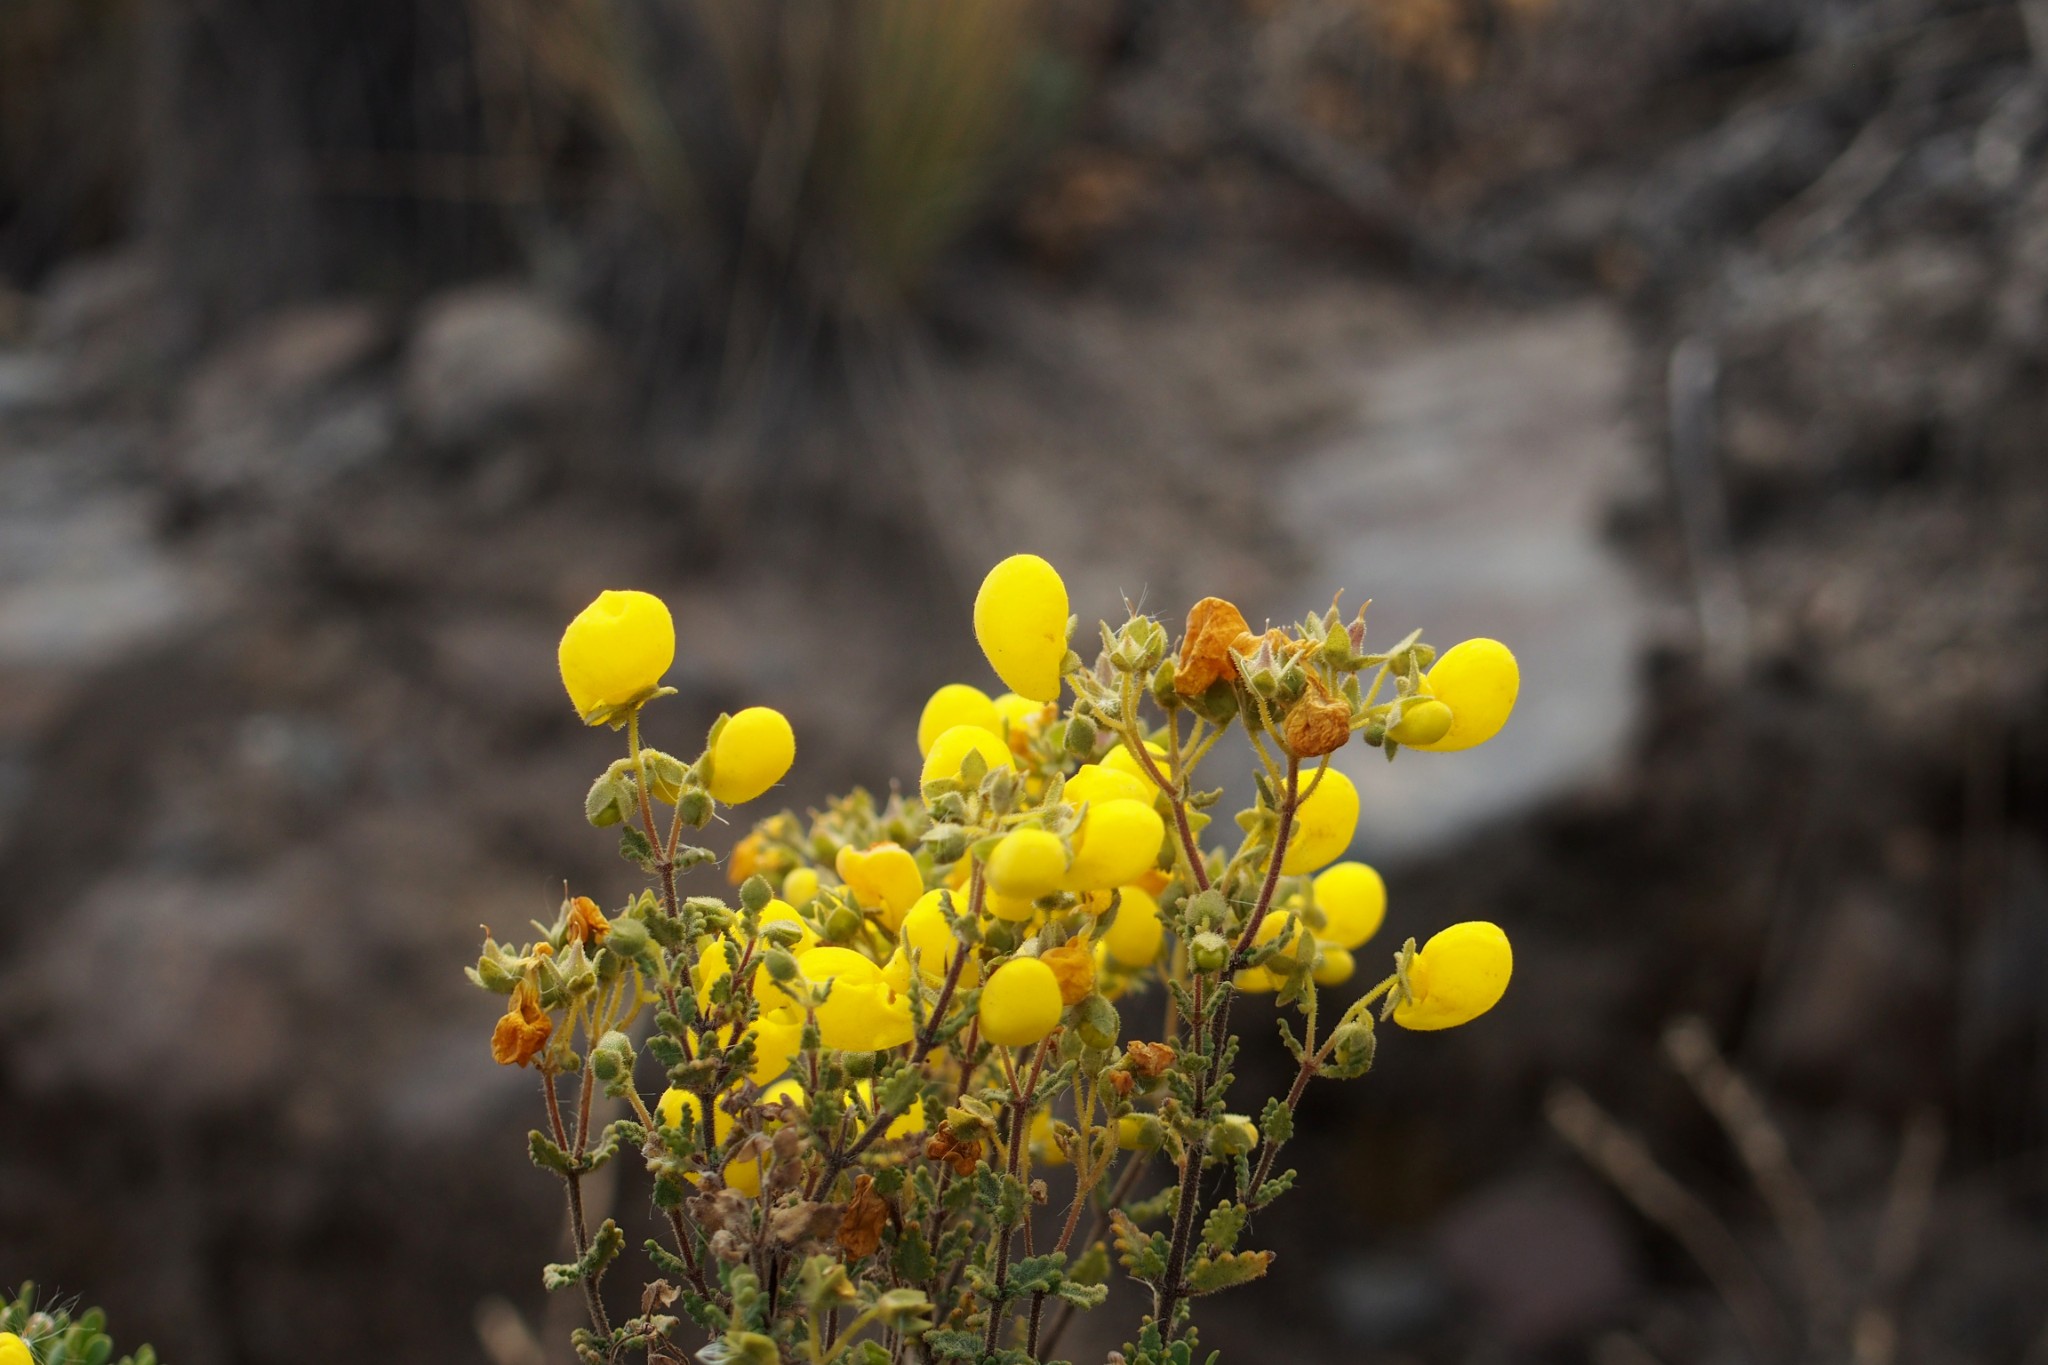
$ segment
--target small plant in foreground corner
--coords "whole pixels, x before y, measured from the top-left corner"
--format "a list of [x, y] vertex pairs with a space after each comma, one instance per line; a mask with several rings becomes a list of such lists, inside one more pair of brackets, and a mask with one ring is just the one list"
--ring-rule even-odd
[[114, 1343], [105, 1331], [105, 1315], [97, 1308], [77, 1312], [53, 1302], [37, 1303], [37, 1286], [24, 1283], [11, 1301], [0, 1299], [0, 1365], [138, 1365], [157, 1365], [158, 1356], [147, 1344], [116, 1360]]
[[[650, 880], [631, 902], [606, 909], [575, 895], [530, 944], [486, 942], [471, 979], [507, 1000], [490, 1042], [497, 1061], [538, 1070], [547, 1117], [528, 1148], [565, 1189], [575, 1258], [542, 1271], [548, 1288], [581, 1292], [590, 1321], [574, 1338], [582, 1359], [745, 1365], [1049, 1360], [1073, 1314], [1101, 1305], [1114, 1267], [1149, 1291], [1150, 1305], [1121, 1355], [1131, 1365], [1190, 1365], [1193, 1300], [1261, 1277], [1274, 1255], [1245, 1244], [1254, 1217], [1296, 1181], [1275, 1165], [1309, 1081], [1369, 1071], [1381, 1022], [1426, 1031], [1468, 1023], [1502, 998], [1512, 968], [1508, 939], [1491, 923], [1459, 923], [1393, 952], [1391, 973], [1341, 1006], [1333, 1002], [1386, 910], [1380, 875], [1342, 857], [1355, 834], [1359, 794], [1329, 758], [1355, 735], [1386, 753], [1460, 750], [1488, 741], [1506, 722], [1519, 688], [1515, 657], [1497, 641], [1471, 639], [1439, 655], [1416, 637], [1367, 653], [1363, 607], [1256, 633], [1228, 601], [1197, 602], [1176, 647], [1161, 621], [1133, 613], [1088, 661], [1071, 652], [1067, 589], [1044, 559], [1019, 554], [990, 571], [974, 603], [974, 631], [1007, 694], [952, 683], [933, 694], [917, 727], [922, 766], [914, 793], [879, 799], [858, 789], [808, 816], [770, 815], [739, 840], [725, 871], [736, 895], [690, 894], [682, 877], [716, 858], [684, 836], [771, 789], [793, 765], [796, 739], [783, 715], [759, 706], [718, 718], [694, 760], [642, 745], [642, 710], [661, 697], [676, 643], [669, 611], [644, 592], [605, 592], [569, 625], [560, 645], [561, 676], [583, 722], [626, 730], [626, 750], [590, 786], [584, 812]], [[649, 1272], [627, 1318], [599, 1291], [627, 1241], [616, 1221], [586, 1217], [585, 1178], [629, 1152], [645, 1163], [667, 1236], [645, 1242]], [[1270, 994], [1297, 1074], [1254, 1115], [1230, 1106], [1236, 1000]], [[1224, 794], [1196, 782], [1203, 760], [1234, 731], [1256, 756], [1255, 798], [1228, 823], [1213, 819]]]

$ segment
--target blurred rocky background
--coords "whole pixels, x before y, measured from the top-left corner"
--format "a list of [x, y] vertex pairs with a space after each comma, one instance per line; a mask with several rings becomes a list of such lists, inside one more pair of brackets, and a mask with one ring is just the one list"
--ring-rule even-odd
[[1294, 1161], [1313, 1181], [1256, 1231], [1281, 1253], [1272, 1279], [1214, 1303], [1203, 1338], [1239, 1361], [2048, 1362], [2048, 12], [2042, 0], [780, 0], [297, 0], [5, 0], [0, 34], [0, 1275], [91, 1297], [183, 1365], [390, 1360], [536, 1365], [567, 1330], [534, 1271], [563, 1235], [553, 1193], [523, 1158], [533, 1084], [488, 1062], [489, 1007], [459, 976], [480, 932], [549, 914], [563, 883], [610, 896], [628, 882], [576, 804], [612, 741], [574, 725], [552, 671], [559, 626], [601, 586], [647, 587], [673, 604], [683, 645], [655, 737], [682, 751], [722, 707], [783, 706], [801, 737], [790, 802], [911, 773], [915, 707], [941, 681], [984, 680], [965, 606], [987, 562], [1030, 547], [1065, 568], [1083, 619], [1230, 595], [1257, 621], [1373, 596], [1375, 637], [1499, 635], [1524, 659], [1522, 710], [1499, 742], [1467, 757], [1350, 755], [1367, 804], [1359, 840], [1394, 890], [1385, 946], [1464, 916], [1507, 925], [1521, 959], [1513, 992], [1484, 1028], [1391, 1039], [1368, 1083], [1310, 1094]]

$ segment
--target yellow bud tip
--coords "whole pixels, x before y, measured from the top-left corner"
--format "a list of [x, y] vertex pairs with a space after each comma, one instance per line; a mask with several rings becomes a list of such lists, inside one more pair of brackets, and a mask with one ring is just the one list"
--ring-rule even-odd
[[1512, 949], [1504, 932], [1491, 922], [1475, 921], [1454, 924], [1432, 936], [1409, 962], [1408, 979], [1412, 995], [1397, 1007], [1392, 1018], [1404, 1028], [1421, 1031], [1444, 1029], [1466, 1023], [1491, 1009], [1505, 994], [1512, 972]]
[[1443, 752], [1467, 749], [1489, 741], [1503, 728], [1513, 709], [1519, 692], [1519, 668], [1514, 654], [1504, 645], [1492, 639], [1478, 638], [1457, 643], [1438, 658], [1425, 677], [1425, 690], [1448, 707], [1453, 716], [1444, 731], [1434, 740], [1410, 740], [1394, 735], [1404, 743], [1424, 751]]
[[989, 571], [976, 596], [973, 611], [974, 632], [994, 671], [1011, 690], [1033, 701], [1050, 702], [1060, 697], [1061, 667], [1067, 652], [1069, 602], [1065, 584], [1051, 564], [1036, 555], [1022, 554], [1005, 559]]
[[606, 712], [629, 705], [655, 690], [674, 660], [675, 638], [671, 613], [659, 599], [645, 592], [606, 590], [573, 619], [565, 631], [558, 646], [558, 662], [562, 680], [577, 714], [589, 723], [601, 723]]
[[762, 795], [784, 777], [794, 762], [796, 738], [788, 721], [779, 711], [764, 707], [750, 707], [729, 717], [712, 748], [709, 790], [714, 800], [727, 805], [743, 804]]

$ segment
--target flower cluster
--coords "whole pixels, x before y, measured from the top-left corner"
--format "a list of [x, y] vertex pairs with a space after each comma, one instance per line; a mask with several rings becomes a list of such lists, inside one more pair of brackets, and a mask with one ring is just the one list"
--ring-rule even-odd
[[[1360, 813], [1357, 787], [1330, 759], [1354, 738], [1385, 753], [1462, 751], [1498, 734], [1515, 704], [1519, 673], [1507, 647], [1481, 638], [1438, 653], [1415, 637], [1368, 652], [1364, 608], [1255, 632], [1231, 602], [1202, 599], [1174, 641], [1164, 623], [1138, 613], [1101, 636], [1092, 661], [1074, 652], [1066, 585], [1043, 558], [1018, 554], [992, 568], [973, 603], [974, 631], [1005, 693], [954, 682], [934, 691], [919, 720], [916, 786], [881, 800], [859, 789], [801, 818], [785, 811], [757, 822], [729, 854], [727, 895], [685, 894], [683, 875], [717, 858], [684, 836], [776, 787], [796, 758], [790, 722], [763, 706], [718, 718], [693, 760], [641, 745], [641, 721], [675, 655], [670, 613], [646, 593], [605, 592], [563, 634], [559, 665], [574, 710], [586, 724], [627, 730], [627, 749], [589, 788], [584, 811], [649, 878], [646, 890], [611, 910], [572, 894], [532, 943], [486, 942], [471, 979], [507, 1000], [490, 1042], [496, 1060], [540, 1072], [548, 1126], [529, 1135], [532, 1159], [564, 1182], [576, 1257], [543, 1272], [550, 1288], [581, 1288], [590, 1319], [576, 1346], [592, 1362], [633, 1350], [672, 1360], [695, 1324], [703, 1362], [1049, 1359], [1070, 1316], [1102, 1304], [1113, 1263], [1149, 1291], [1150, 1307], [1123, 1353], [1131, 1363], [1190, 1360], [1192, 1300], [1261, 1277], [1273, 1254], [1240, 1245], [1249, 1219], [1294, 1183], [1275, 1163], [1308, 1083], [1367, 1072], [1382, 1022], [1431, 1031], [1471, 1022], [1503, 998], [1513, 963], [1507, 937], [1492, 923], [1458, 923], [1394, 950], [1387, 975], [1334, 1008], [1387, 911], [1386, 884], [1370, 865], [1346, 860]], [[600, 1284], [626, 1243], [616, 1220], [589, 1227], [583, 1180], [627, 1151], [644, 1162], [667, 1235], [644, 1244], [655, 1270], [630, 1317], [615, 1317]], [[1252, 1114], [1231, 1108], [1234, 1000], [1270, 996], [1298, 1069], [1291, 1088]], [[1195, 777], [1216, 744], [1234, 732], [1256, 758], [1253, 799], [1227, 823]]]

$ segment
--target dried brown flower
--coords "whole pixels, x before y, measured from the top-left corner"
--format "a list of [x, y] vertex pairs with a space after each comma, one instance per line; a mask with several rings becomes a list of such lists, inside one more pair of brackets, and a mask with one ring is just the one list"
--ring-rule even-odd
[[878, 1247], [882, 1230], [888, 1220], [888, 1204], [871, 1189], [872, 1181], [868, 1175], [863, 1174], [856, 1177], [853, 1196], [845, 1206], [838, 1225], [835, 1239], [850, 1260], [857, 1260], [873, 1253]]
[[1177, 1058], [1176, 1050], [1167, 1044], [1139, 1041], [1131, 1041], [1126, 1049], [1132, 1071], [1147, 1080], [1157, 1079], [1171, 1067]]
[[1249, 630], [1245, 618], [1234, 604], [1216, 597], [1205, 597], [1191, 609], [1176, 666], [1174, 678], [1175, 691], [1184, 696], [1198, 696], [1219, 679], [1229, 676], [1232, 670], [1230, 650], [1237, 638]]
[[1340, 700], [1312, 691], [1300, 699], [1287, 715], [1284, 726], [1284, 739], [1289, 750], [1299, 757], [1319, 757], [1339, 749], [1348, 741], [1351, 725], [1351, 709]]

